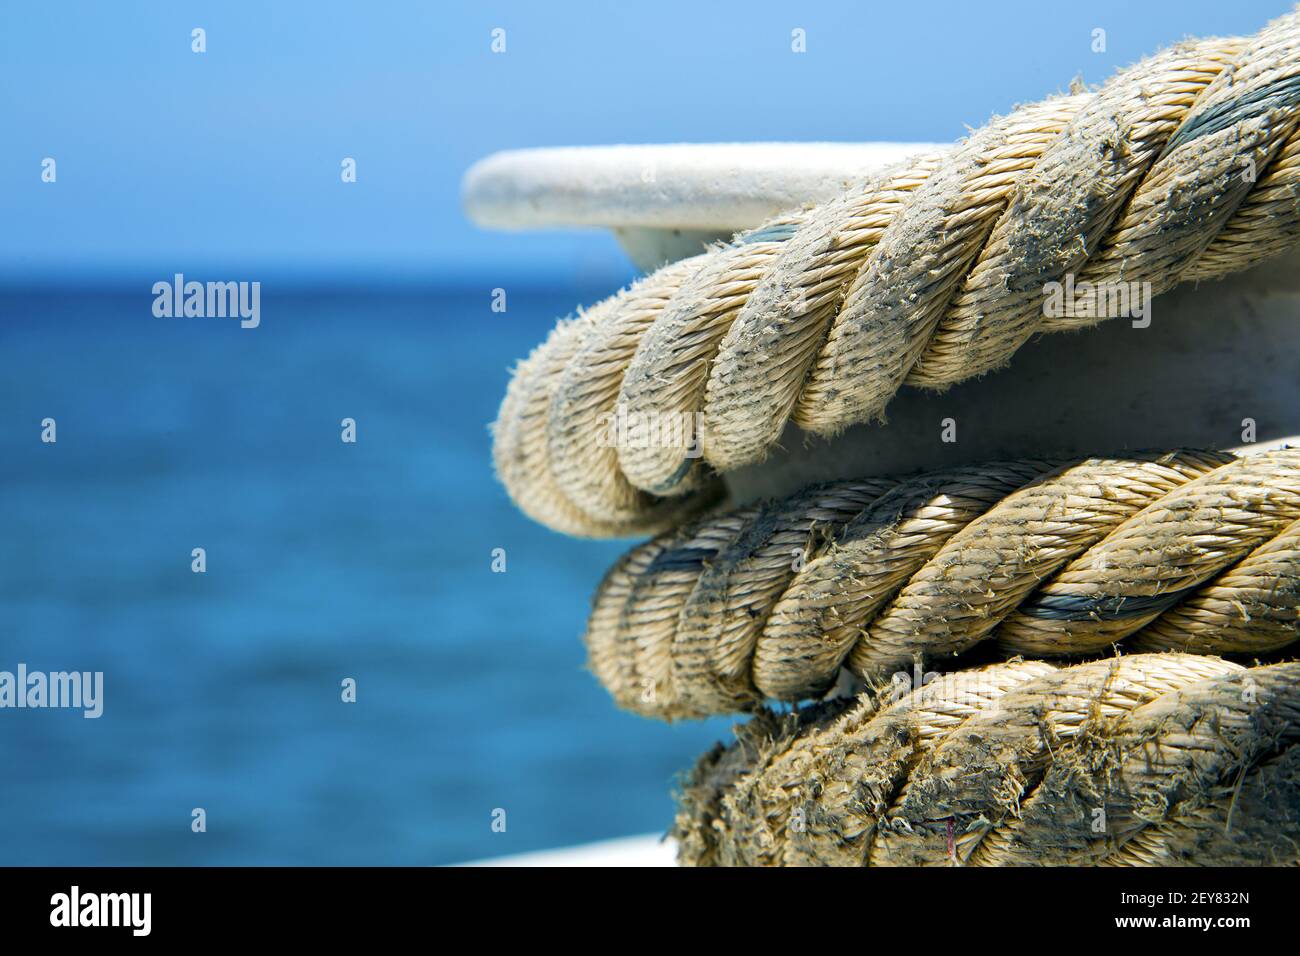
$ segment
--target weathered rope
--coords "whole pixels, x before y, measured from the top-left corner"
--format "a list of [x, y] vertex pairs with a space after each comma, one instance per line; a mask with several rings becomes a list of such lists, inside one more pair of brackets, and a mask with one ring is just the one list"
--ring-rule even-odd
[[[1300, 15], [1291, 13], [1252, 37], [1185, 41], [1122, 72], [1098, 90], [1055, 97], [995, 119], [950, 152], [889, 171], [820, 206], [782, 218], [711, 252], [660, 270], [561, 327], [517, 369], [495, 427], [497, 469], [511, 494], [527, 514], [557, 529], [591, 537], [662, 530], [719, 494], [711, 474], [762, 460], [790, 421], [824, 436], [879, 417], [903, 383], [938, 389], [998, 367], [1035, 333], [1094, 325], [1107, 315], [1044, 317], [1044, 287], [1067, 277], [1099, 286], [1150, 282], [1151, 293], [1240, 270], [1297, 244], [1300, 234]], [[598, 439], [614, 415], [633, 422], [679, 422], [692, 442], [652, 441], [634, 427], [612, 444]]]
[[796, 496], [690, 522], [630, 550], [597, 589], [585, 638], [592, 670], [621, 706], [651, 716], [674, 719], [749, 709], [765, 699], [799, 701], [822, 695], [848, 672], [872, 683], [915, 667], [938, 666], [990, 639], [1001, 654], [1041, 657], [1097, 655], [1120, 641], [1129, 649], [1254, 654], [1278, 649], [1300, 638], [1300, 448], [1286, 448], [1244, 456], [1183, 450], [1061, 463], [1030, 460], [975, 465], [903, 479], [873, 479], [816, 486]]
[[1059, 668], [1049, 663], [1016, 661], [945, 675], [904, 696], [871, 694], [782, 716], [763, 710], [738, 730], [735, 744], [713, 749], [684, 779], [674, 831], [682, 863], [698, 865], [1287, 865], [1300, 864], [1300, 661], [1248, 668], [1212, 657], [1165, 653], [1134, 655]]

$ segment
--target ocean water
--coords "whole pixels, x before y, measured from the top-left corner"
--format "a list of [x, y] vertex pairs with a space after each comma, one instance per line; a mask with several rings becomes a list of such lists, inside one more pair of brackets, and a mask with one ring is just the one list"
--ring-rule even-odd
[[[672, 778], [729, 728], [730, 719], [667, 726], [620, 712], [585, 668], [580, 637], [593, 587], [629, 542], [579, 542], [547, 531], [519, 515], [492, 474], [488, 430], [514, 362], [542, 339], [556, 317], [608, 290], [512, 290], [508, 314], [494, 314], [483, 291], [263, 291], [261, 327], [244, 331], [231, 319], [154, 319], [147, 284], [138, 291], [13, 291], [0, 295], [0, 669], [103, 671], [104, 716], [90, 721], [78, 711], [0, 709], [0, 864], [438, 864], [665, 829], [670, 820]], [[339, 440], [344, 417], [357, 420], [357, 443]], [[491, 552], [506, 548], [508, 572], [491, 573]], [[207, 573], [191, 572], [191, 550], [206, 549]], [[357, 681], [357, 703], [341, 702], [341, 680]], [[57, 443], [40, 441], [44, 418], [57, 421]], [[195, 807], [206, 811], [206, 833], [190, 829]], [[504, 834], [490, 828], [497, 808], [506, 810]]]

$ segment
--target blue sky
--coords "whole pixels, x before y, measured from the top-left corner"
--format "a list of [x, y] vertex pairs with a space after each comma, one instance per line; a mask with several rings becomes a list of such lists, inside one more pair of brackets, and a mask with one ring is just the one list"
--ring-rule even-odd
[[[367, 2], [53, 2], [6, 6], [0, 39], [0, 280], [115, 281], [226, 269], [331, 278], [400, 276], [446, 283], [507, 276], [566, 277], [627, 268], [613, 240], [601, 233], [493, 234], [472, 227], [459, 211], [459, 177], [474, 160], [501, 148], [598, 143], [749, 140], [951, 140], [1015, 104], [1065, 88], [1075, 75], [1097, 83], [1121, 66], [1183, 36], [1254, 32], [1289, 5], [1257, 2], [919, 3], [779, 2], [533, 3]], [[357, 159], [358, 183], [340, 183], [340, 160]], [[490, 53], [490, 30], [507, 30], [507, 54]], [[808, 53], [790, 53], [790, 31], [806, 30]], [[191, 29], [207, 30], [207, 53], [190, 52]], [[56, 158], [58, 182], [41, 183], [41, 161]], [[1091, 33], [1098, 26], [1108, 33], [1105, 53], [1091, 52]]]

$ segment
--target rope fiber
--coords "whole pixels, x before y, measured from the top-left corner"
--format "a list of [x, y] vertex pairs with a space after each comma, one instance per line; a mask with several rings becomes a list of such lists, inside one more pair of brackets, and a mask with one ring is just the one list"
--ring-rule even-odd
[[1247, 668], [1214, 657], [1154, 652], [1061, 667], [1046, 662], [1021, 660], [948, 674], [904, 694], [869, 694], [784, 715], [764, 710], [736, 731], [736, 742], [705, 754], [683, 780], [674, 828], [681, 863], [691, 865], [989, 865], [1294, 865], [1300, 862], [1300, 661]]
[[[902, 384], [938, 389], [1000, 367], [1033, 335], [1094, 325], [1106, 315], [1044, 316], [1045, 285], [1070, 278], [1095, 287], [1147, 282], [1156, 295], [1181, 282], [1222, 277], [1288, 250], [1300, 240], [1300, 13], [1292, 13], [1252, 36], [1186, 41], [1138, 63], [1097, 89], [1056, 96], [995, 119], [947, 153], [919, 158], [857, 185], [827, 203], [782, 217], [724, 246], [661, 269], [557, 328], [515, 371], [493, 432], [496, 471], [521, 509], [546, 526], [579, 536], [608, 537], [663, 530], [715, 502], [722, 492], [717, 473], [761, 461], [791, 422], [812, 433], [831, 436], [856, 423], [879, 419]], [[629, 421], [679, 421], [688, 441], [603, 440], [613, 415]], [[1035, 611], [1037, 623], [1080, 609], [1057, 595]]]
[[766, 699], [797, 701], [819, 697], [849, 678], [874, 683], [917, 668], [961, 666], [978, 644], [1004, 657], [1096, 657], [1121, 642], [1128, 650], [1253, 655], [1280, 649], [1300, 638], [1300, 448], [1285, 448], [1246, 455], [1184, 450], [1060, 462], [1032, 459], [975, 465], [906, 477], [820, 484], [791, 497], [697, 519], [631, 549], [607, 574], [596, 593], [585, 637], [590, 668], [622, 708], [669, 720], [751, 709]]

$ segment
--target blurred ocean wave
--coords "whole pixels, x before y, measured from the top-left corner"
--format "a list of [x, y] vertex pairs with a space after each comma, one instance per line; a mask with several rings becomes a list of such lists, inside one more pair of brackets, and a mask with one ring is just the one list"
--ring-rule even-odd
[[[153, 318], [147, 283], [139, 289], [0, 292], [0, 493], [0, 603], [5, 623], [0, 669], [103, 670], [104, 717], [85, 721], [79, 711], [0, 710], [0, 754], [8, 772], [0, 796], [0, 864], [433, 864], [541, 849], [662, 829], [671, 818], [669, 784], [731, 721], [665, 726], [620, 713], [584, 667], [580, 638], [592, 589], [627, 542], [575, 542], [536, 526], [516, 512], [491, 472], [489, 431], [512, 364], [543, 338], [556, 317], [609, 289], [512, 290], [507, 314], [493, 314], [486, 291], [264, 291], [259, 329], [218, 318]], [[357, 420], [357, 444], [340, 442], [340, 419]], [[341, 703], [340, 681], [357, 680], [358, 703]], [[40, 422], [57, 420], [57, 444], [40, 442]], [[194, 547], [207, 549], [206, 574], [189, 570]], [[489, 570], [495, 547], [507, 550], [508, 573]], [[207, 833], [190, 832], [194, 807], [207, 810]], [[508, 811], [505, 834], [489, 828], [496, 807]]]

